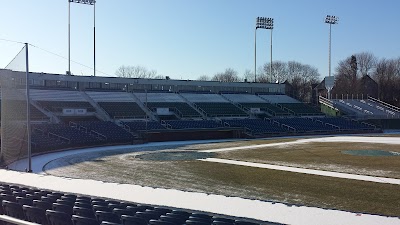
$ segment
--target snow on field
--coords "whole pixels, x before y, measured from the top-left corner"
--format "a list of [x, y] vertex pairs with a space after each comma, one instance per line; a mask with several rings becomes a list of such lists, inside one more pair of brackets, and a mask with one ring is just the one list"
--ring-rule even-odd
[[[132, 151], [140, 151], [144, 148], [153, 147], [153, 148], [178, 145], [186, 145], [216, 142], [214, 141], [188, 141], [184, 142], [153, 143], [141, 145], [112, 147], [114, 146], [50, 153], [33, 157], [32, 161], [34, 166], [33, 171], [38, 174], [25, 173], [6, 170], [0, 170], [0, 181], [46, 189], [57, 191], [83, 194], [148, 204], [162, 205], [171, 207], [182, 208], [255, 219], [290, 224], [361, 224], [365, 225], [374, 224], [396, 224], [400, 225], [400, 218], [375, 215], [371, 215], [312, 207], [298, 206], [293, 206], [277, 203], [216, 195], [209, 195], [201, 193], [187, 192], [169, 189], [153, 188], [127, 184], [107, 183], [93, 180], [64, 178], [41, 174], [43, 166], [47, 163], [58, 158], [74, 154], [103, 151], [108, 151], [114, 149], [132, 149]], [[394, 144], [400, 144], [400, 138], [392, 137], [370, 137], [348, 136], [339, 136], [337, 137], [328, 137], [304, 139], [289, 142], [218, 149], [206, 150], [211, 152], [258, 148], [281, 145], [296, 144], [300, 144], [312, 142], [360, 142]], [[25, 159], [10, 165], [10, 168], [14, 169], [23, 170], [27, 164]], [[287, 166], [286, 170], [293, 169], [293, 168]], [[322, 172], [314, 170], [318, 173]], [[397, 181], [397, 179], [391, 179]]]
[[233, 165], [236, 165], [252, 167], [270, 169], [284, 171], [300, 173], [316, 175], [332, 177], [349, 179], [367, 181], [381, 183], [386, 183], [400, 185], [400, 179], [388, 178], [369, 176], [360, 175], [345, 173], [333, 172], [325, 171], [310, 169], [306, 169], [293, 167], [273, 165], [271, 164], [255, 163], [232, 160], [213, 158], [209, 158], [205, 159], [198, 159], [202, 161], [221, 163]]
[[313, 142], [349, 142], [372, 143], [391, 144], [400, 145], [400, 137], [377, 137], [355, 136], [335, 136], [333, 137], [312, 138], [304, 139], [300, 139], [295, 141], [285, 142], [273, 143], [254, 145], [234, 147], [204, 150], [201, 152], [217, 152], [230, 151], [250, 149], [264, 148], [267, 147], [284, 146], [301, 144], [305, 144]]
[[251, 218], [266, 221], [278, 222], [288, 224], [323, 224], [327, 225], [334, 224], [351, 224], [374, 225], [372, 224], [389, 225], [400, 224], [400, 219], [395, 217], [389, 217], [374, 215], [361, 214], [336, 210], [330, 210], [312, 207], [296, 206], [292, 206], [279, 203], [268, 202], [216, 195], [209, 195], [201, 193], [187, 192], [173, 190], [145, 187], [134, 185], [110, 183], [106, 183], [92, 180], [64, 178], [45, 175], [17, 172], [4, 170], [0, 170], [0, 180], [5, 182], [64, 192], [77, 193], [81, 194], [136, 202], [140, 203], [160, 205], [215, 213], [240, 217]]

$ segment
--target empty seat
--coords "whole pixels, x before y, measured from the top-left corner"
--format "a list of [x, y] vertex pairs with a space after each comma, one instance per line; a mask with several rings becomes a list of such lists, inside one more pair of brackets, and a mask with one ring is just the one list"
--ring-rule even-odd
[[17, 203], [19, 203], [21, 205], [28, 205], [32, 206], [33, 204], [33, 200], [31, 198], [23, 197], [16, 197]]
[[3, 199], [2, 204], [4, 211], [5, 214], [12, 217], [24, 220], [25, 218], [25, 216], [23, 210], [22, 205], [18, 204], [18, 203], [5, 200], [4, 201]]
[[149, 223], [151, 225], [177, 225], [177, 224], [167, 221], [161, 220], [150, 220]]
[[79, 202], [75, 202], [74, 205], [76, 207], [84, 208], [92, 210], [92, 205], [90, 203], [86, 202], [82, 202], [78, 201]]
[[113, 211], [113, 213], [121, 217], [123, 215], [127, 215], [134, 216], [136, 212], [137, 211], [127, 210], [129, 209], [124, 209], [114, 208]]
[[96, 219], [92, 218], [85, 217], [74, 215], [72, 217], [72, 221], [74, 225], [98, 225], [99, 223]]
[[185, 224], [188, 225], [210, 225], [211, 223], [209, 222], [197, 220], [186, 220]]
[[56, 203], [70, 206], [72, 207], [75, 203], [75, 201], [71, 199], [57, 199]]
[[53, 210], [63, 212], [69, 215], [72, 215], [73, 213], [73, 207], [69, 205], [60, 204], [58, 203], [53, 203], [52, 208]]
[[165, 215], [161, 215], [160, 218], [160, 220], [166, 221], [176, 224], [184, 224], [187, 218], [186, 216], [186, 218], [177, 216]]
[[119, 216], [111, 212], [103, 211], [96, 211], [95, 214], [98, 221], [104, 221], [116, 223], [120, 223], [121, 221]]
[[36, 207], [41, 208], [45, 210], [52, 209], [52, 203], [46, 201], [38, 200], [33, 200], [33, 206]]
[[46, 214], [48, 221], [50, 225], [73, 225], [71, 218], [71, 215], [67, 214], [66, 213], [52, 210], [46, 210]]
[[12, 202], [16, 202], [16, 198], [11, 194], [0, 194], [0, 201], [3, 200], [11, 201]]
[[137, 217], [133, 216], [123, 215], [121, 217], [122, 224], [125, 225], [148, 225], [147, 220], [146, 220], [142, 218]]
[[99, 224], [102, 225], [122, 225], [119, 223], [109, 222], [107, 221], [103, 221]]
[[24, 204], [23, 209], [26, 219], [28, 221], [44, 225], [47, 225], [48, 223], [46, 215], [46, 211], [44, 209], [27, 205], [25, 205]]
[[96, 211], [94, 212], [99, 211], [112, 212], [112, 209], [110, 208], [107, 207], [109, 206], [97, 205], [93, 205], [93, 211]]
[[94, 212], [91, 208], [89, 209], [90, 208], [75, 207], [77, 206], [73, 207], [73, 214], [76, 215], [83, 217], [91, 218], [95, 219], [96, 217]]

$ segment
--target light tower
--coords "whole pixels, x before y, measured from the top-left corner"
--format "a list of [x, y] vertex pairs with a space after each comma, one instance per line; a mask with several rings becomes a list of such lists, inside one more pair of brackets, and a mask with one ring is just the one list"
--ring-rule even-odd
[[67, 75], [71, 75], [71, 59], [70, 54], [71, 56], [70, 45], [70, 21], [70, 3], [77, 3], [89, 5], [93, 5], [93, 33], [94, 49], [93, 53], [94, 65], [94, 76], [96, 76], [96, 55], [95, 32], [95, 5], [96, 1], [94, 0], [68, 0], [68, 68]]
[[267, 29], [271, 30], [270, 47], [270, 76], [272, 76], [272, 32], [274, 23], [274, 19], [273, 18], [261, 17], [257, 17], [256, 21], [255, 34], [255, 50], [254, 63], [255, 81], [253, 82], [256, 82], [256, 64], [257, 54], [257, 50], [256, 46], [257, 46], [256, 42], [257, 40], [256, 36], [257, 32], [257, 29]]
[[329, 24], [329, 72], [328, 79], [325, 79], [325, 85], [328, 90], [328, 99], [331, 99], [330, 92], [332, 89], [334, 84], [334, 80], [335, 79], [331, 78], [331, 28], [332, 24], [337, 24], [339, 19], [338, 17], [330, 15], [327, 15], [325, 19], [325, 23]]

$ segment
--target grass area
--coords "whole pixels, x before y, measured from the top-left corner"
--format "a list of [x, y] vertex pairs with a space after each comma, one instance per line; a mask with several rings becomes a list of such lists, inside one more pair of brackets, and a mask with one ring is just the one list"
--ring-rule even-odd
[[369, 182], [335, 178], [264, 169], [197, 161], [145, 161], [134, 157], [136, 153], [121, 154], [124, 152], [95, 153], [66, 157], [61, 160], [57, 160], [49, 164], [46, 168], [49, 174], [78, 178], [88, 178], [112, 182], [136, 184], [146, 186], [192, 191], [263, 200], [271, 200], [290, 203], [352, 211], [396, 216], [400, 215], [400, 189], [399, 185], [384, 184]]
[[256, 162], [299, 167], [342, 172], [397, 178], [400, 178], [400, 156], [381, 156], [377, 157], [367, 156], [359, 156], [343, 154], [341, 151], [348, 150], [383, 150], [387, 151], [400, 152], [400, 146], [396, 145], [365, 143], [336, 143], [312, 142], [314, 143], [284, 145], [245, 150], [229, 151], [218, 153], [218, 158], [231, 159], [243, 161]]

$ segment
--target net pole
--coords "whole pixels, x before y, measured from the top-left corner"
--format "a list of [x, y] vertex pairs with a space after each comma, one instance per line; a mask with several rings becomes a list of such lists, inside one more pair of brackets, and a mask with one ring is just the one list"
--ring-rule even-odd
[[31, 131], [30, 112], [30, 102], [29, 83], [29, 74], [28, 47], [28, 43], [25, 43], [26, 59], [25, 64], [26, 62], [26, 83], [27, 109], [27, 138], [28, 158], [28, 168], [27, 172], [32, 172], [32, 168], [31, 151]]
[[93, 48], [94, 47], [93, 57], [94, 59], [94, 76], [96, 76], [96, 22], [95, 24], [96, 18], [96, 13], [95, 4], [96, 2], [94, 1], [93, 5], [94, 9], [93, 14], [94, 14], [93, 21], [93, 32], [94, 44]]

